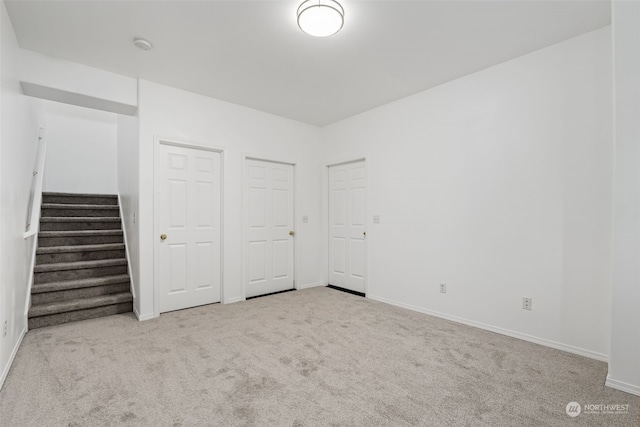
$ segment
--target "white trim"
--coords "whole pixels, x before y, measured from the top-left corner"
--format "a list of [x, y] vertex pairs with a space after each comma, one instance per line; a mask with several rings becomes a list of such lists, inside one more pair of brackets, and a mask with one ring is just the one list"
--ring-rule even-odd
[[554, 341], [514, 331], [450, 315], [431, 310], [418, 307], [377, 296], [373, 295], [367, 295], [367, 298], [377, 301], [408, 309], [414, 311], [474, 327], [492, 332], [560, 350], [601, 361], [608, 362], [608, 355]]
[[616, 380], [607, 375], [605, 385], [612, 388], [625, 392], [638, 396], [640, 396], [640, 386], [627, 383], [622, 381]]
[[244, 160], [253, 160], [264, 161], [273, 163], [284, 164], [295, 166], [298, 162], [293, 159], [289, 158], [277, 157], [273, 157], [269, 155], [265, 155], [253, 152], [249, 152], [243, 151], [242, 154]]
[[27, 331], [27, 326], [24, 327], [14, 347], [6, 365], [3, 370], [2, 375], [0, 378], [0, 388], [1, 390], [7, 377], [16, 355], [19, 348]]
[[316, 287], [318, 287], [327, 286], [321, 282], [314, 282], [312, 283], [304, 284], [296, 286], [296, 289], [299, 290], [311, 288]]
[[157, 146], [158, 143], [186, 148], [197, 149], [206, 151], [210, 151], [222, 153], [225, 151], [226, 147], [217, 145], [208, 144], [203, 142], [180, 138], [181, 139], [172, 138], [168, 137], [164, 137], [160, 135], [154, 135], [154, 144]]
[[236, 297], [234, 298], [230, 298], [224, 301], [223, 300], [223, 304], [230, 304], [240, 302], [245, 300], [241, 297]]
[[133, 311], [138, 321], [143, 321], [150, 320], [156, 317], [153, 313], [146, 314], [144, 315], [140, 315], [138, 311], [134, 305]]
[[366, 156], [361, 156], [363, 157], [356, 157], [345, 159], [336, 160], [326, 163], [326, 167], [339, 166], [348, 164], [352, 163], [356, 163], [361, 161], [365, 161], [366, 163]]
[[[159, 188], [158, 181], [160, 178], [158, 174], [160, 158], [159, 155], [160, 145], [168, 145], [191, 149], [215, 152], [220, 153], [220, 204], [219, 208], [220, 220], [220, 301], [224, 300], [224, 201], [224, 162], [225, 158], [224, 147], [191, 140], [170, 138], [159, 135], [154, 135], [153, 158], [153, 224], [154, 236], [158, 236], [160, 234], [158, 217], [159, 207]], [[141, 315], [138, 320], [146, 320], [150, 318], [155, 318], [160, 316], [159, 300], [160, 296], [159, 281], [154, 280], [160, 276], [159, 271], [160, 267], [158, 245], [154, 237], [153, 252], [153, 311], [152, 315]]]
[[134, 282], [133, 277], [131, 270], [131, 261], [127, 236], [127, 231], [125, 226], [124, 217], [120, 192], [117, 193], [119, 211], [120, 217], [120, 222], [123, 233], [124, 242], [125, 246], [125, 254], [127, 262], [127, 270], [130, 282], [130, 291], [133, 297], [134, 301], [134, 308], [136, 298]]

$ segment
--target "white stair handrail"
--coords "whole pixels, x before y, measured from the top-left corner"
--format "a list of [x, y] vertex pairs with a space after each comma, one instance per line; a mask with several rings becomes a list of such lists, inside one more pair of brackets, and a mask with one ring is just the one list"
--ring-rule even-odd
[[37, 154], [35, 167], [33, 173], [33, 177], [31, 189], [30, 200], [26, 228], [24, 235], [25, 239], [37, 233], [39, 229], [40, 210], [41, 208], [44, 171], [46, 154], [46, 140], [43, 133], [43, 128], [40, 128]]
[[44, 137], [44, 129], [40, 127], [38, 139], [38, 146], [31, 188], [27, 218], [26, 230], [24, 234], [25, 239], [35, 236], [31, 247], [32, 251], [29, 272], [29, 279], [27, 289], [27, 295], [25, 303], [24, 314], [26, 318], [31, 305], [31, 290], [34, 280], [34, 270], [36, 257], [37, 243], [37, 234], [39, 230], [43, 183], [46, 152], [46, 140]]

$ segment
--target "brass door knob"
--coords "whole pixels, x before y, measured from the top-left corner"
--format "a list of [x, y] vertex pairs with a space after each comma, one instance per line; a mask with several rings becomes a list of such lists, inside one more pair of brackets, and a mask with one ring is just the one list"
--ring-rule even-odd
[[366, 237], [366, 231], [364, 231], [363, 234], [364, 237]]
[[165, 239], [166, 241], [167, 235], [165, 234], [161, 234], [160, 237], [160, 239], [164, 241]]
[[290, 236], [294, 236], [295, 234], [295, 232], [294, 231], [290, 231], [289, 234]]

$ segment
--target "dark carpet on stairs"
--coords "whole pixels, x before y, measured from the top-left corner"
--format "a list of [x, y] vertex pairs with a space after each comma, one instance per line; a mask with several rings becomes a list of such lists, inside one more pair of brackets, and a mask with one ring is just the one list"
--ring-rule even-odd
[[132, 311], [132, 298], [117, 196], [108, 195], [55, 193], [43, 193], [43, 200], [33, 285], [31, 295], [31, 308], [29, 312], [29, 329], [37, 328], [86, 319]]

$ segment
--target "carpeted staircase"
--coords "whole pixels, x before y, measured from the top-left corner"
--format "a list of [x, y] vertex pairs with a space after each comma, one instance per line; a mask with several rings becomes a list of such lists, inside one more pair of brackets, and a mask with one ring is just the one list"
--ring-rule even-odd
[[41, 216], [33, 284], [31, 293], [32, 305], [28, 315], [30, 329], [132, 311], [132, 298], [117, 198], [113, 195], [69, 194], [62, 193], [43, 193]]

